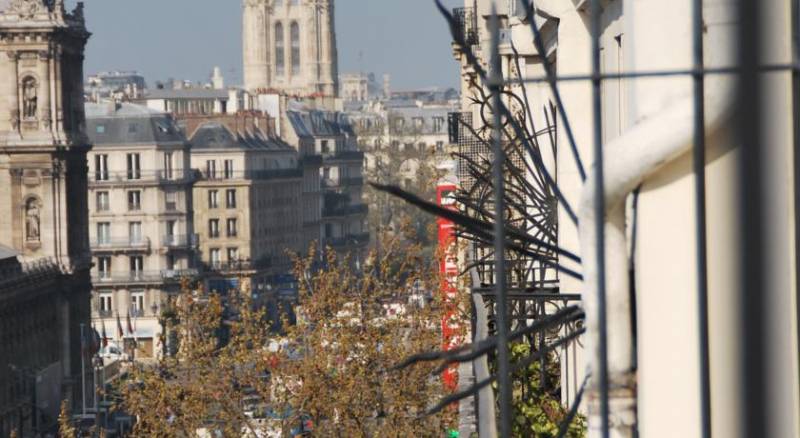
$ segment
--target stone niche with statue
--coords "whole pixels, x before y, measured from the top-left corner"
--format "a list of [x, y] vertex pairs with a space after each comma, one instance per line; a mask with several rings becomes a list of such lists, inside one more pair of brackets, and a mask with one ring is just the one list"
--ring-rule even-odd
[[85, 143], [85, 136], [83, 132], [84, 118], [82, 107], [83, 91], [83, 53], [89, 34], [85, 26], [82, 2], [70, 14], [66, 11], [62, 0], [11, 0], [10, 5], [0, 12], [0, 51], [5, 52], [5, 56], [0, 55], [0, 76], [8, 79], [0, 83], [0, 135], [5, 132], [8, 142], [31, 140], [39, 142], [49, 139], [55, 144], [69, 147], [71, 143]]
[[0, 231], [0, 243], [13, 248], [28, 258], [49, 257], [71, 263], [77, 258], [88, 258], [87, 170], [86, 155], [88, 142], [84, 131], [85, 117], [83, 110], [83, 62], [85, 45], [90, 35], [85, 26], [82, 3], [70, 13], [66, 11], [63, 0], [11, 0], [5, 8], [0, 5], [0, 53], [0, 108], [0, 145], [4, 146], [4, 154], [0, 156], [0, 210], [11, 214], [0, 215]]

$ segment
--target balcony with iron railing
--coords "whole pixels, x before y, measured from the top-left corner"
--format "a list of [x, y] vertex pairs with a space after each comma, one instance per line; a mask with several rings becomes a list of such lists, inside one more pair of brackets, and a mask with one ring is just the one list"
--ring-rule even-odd
[[91, 250], [94, 252], [108, 252], [123, 251], [146, 252], [150, 251], [151, 247], [150, 238], [141, 236], [143, 237], [115, 237], [99, 238], [93, 239], [90, 243]]
[[208, 272], [221, 273], [236, 273], [244, 271], [252, 271], [267, 268], [271, 266], [271, 262], [267, 257], [258, 261], [246, 260], [219, 261], [215, 261], [203, 263], [204, 270]]
[[290, 168], [286, 169], [273, 169], [257, 170], [229, 171], [219, 170], [215, 171], [197, 170], [197, 179], [203, 181], [245, 180], [268, 180], [285, 179], [302, 178], [304, 172], [299, 168]]
[[323, 188], [336, 188], [353, 187], [364, 186], [364, 177], [351, 177], [349, 178], [324, 178], [320, 181]]
[[189, 235], [167, 235], [162, 238], [162, 245], [170, 249], [177, 249], [194, 248], [199, 245], [199, 234], [191, 234]]
[[322, 155], [323, 161], [327, 162], [336, 161], [354, 161], [363, 162], [364, 158], [364, 152], [357, 150], [338, 150], [340, 151], [328, 152], [323, 152]]
[[327, 245], [336, 248], [351, 246], [361, 246], [365, 245], [369, 243], [370, 237], [370, 233], [360, 233], [358, 234], [349, 234], [345, 236], [341, 237], [333, 237], [324, 239], [325, 245]]
[[453, 8], [453, 16], [456, 26], [456, 38], [462, 40], [466, 44], [471, 46], [480, 44], [477, 23], [477, 17], [473, 8], [471, 7]]
[[329, 218], [349, 216], [358, 215], [366, 215], [369, 209], [366, 204], [357, 204], [353, 205], [341, 205], [327, 206], [324, 208], [322, 213], [323, 217]]
[[92, 274], [92, 280], [95, 286], [102, 285], [145, 284], [154, 284], [179, 281], [183, 278], [191, 278], [195, 277], [200, 273], [195, 269], [174, 269], [172, 270], [146, 270], [123, 272], [116, 272], [100, 271]]
[[95, 171], [89, 173], [89, 186], [95, 186], [118, 185], [157, 184], [184, 183], [192, 181], [194, 177], [194, 171], [191, 169], [175, 169], [171, 170], [137, 170], [115, 171]]

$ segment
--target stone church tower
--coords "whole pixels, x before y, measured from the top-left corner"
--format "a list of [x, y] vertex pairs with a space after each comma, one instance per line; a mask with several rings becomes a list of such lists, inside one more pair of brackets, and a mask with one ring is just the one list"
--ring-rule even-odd
[[336, 97], [338, 92], [338, 65], [334, 19], [334, 0], [243, 0], [243, 29], [244, 81], [246, 89], [252, 92], [263, 91], [277, 91], [292, 95]]
[[[46, 378], [76, 383], [80, 377], [81, 325], [88, 332], [91, 282], [90, 275], [91, 263], [88, 232], [87, 183], [87, 138], [84, 132], [83, 75], [84, 48], [89, 36], [84, 23], [82, 2], [70, 14], [65, 10], [63, 0], [0, 0], [0, 248], [13, 253], [21, 264], [16, 271], [0, 272], [0, 339], [4, 340], [5, 351], [0, 353], [0, 386], [13, 380], [9, 367], [51, 370]], [[23, 283], [13, 283], [16, 277], [36, 286], [33, 291], [21, 294]], [[55, 387], [70, 393], [69, 385]]]

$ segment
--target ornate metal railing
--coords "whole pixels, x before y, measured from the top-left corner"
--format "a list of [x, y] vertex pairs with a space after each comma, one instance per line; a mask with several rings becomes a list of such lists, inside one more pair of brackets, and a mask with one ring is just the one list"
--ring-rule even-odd
[[456, 32], [458, 36], [455, 40], [457, 44], [461, 42], [468, 45], [479, 45], [479, 38], [477, 22], [477, 17], [473, 8], [469, 7], [453, 8], [453, 16]]
[[194, 179], [195, 173], [193, 169], [174, 169], [172, 170], [154, 170], [94, 171], [90, 171], [89, 176], [89, 184], [101, 186], [107, 184], [142, 184], [165, 183], [181, 183], [188, 182]]
[[150, 238], [142, 236], [133, 238], [127, 237], [119, 237], [97, 238], [93, 239], [90, 244], [91, 249], [96, 252], [120, 250], [127, 250], [148, 251], [151, 247]]

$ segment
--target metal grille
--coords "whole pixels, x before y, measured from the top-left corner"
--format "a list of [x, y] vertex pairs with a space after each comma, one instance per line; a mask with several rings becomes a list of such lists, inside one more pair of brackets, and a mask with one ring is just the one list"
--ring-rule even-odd
[[[660, 77], [685, 77], [693, 80], [692, 150], [694, 181], [696, 285], [699, 401], [702, 437], [711, 437], [706, 214], [706, 80], [713, 75], [726, 75], [738, 78], [731, 100], [735, 122], [727, 134], [740, 142], [737, 171], [730, 182], [740, 188], [737, 209], [740, 245], [738, 291], [740, 314], [736, 316], [739, 332], [742, 372], [739, 382], [740, 411], [736, 413], [743, 436], [769, 436], [771, 412], [767, 409], [768, 332], [766, 323], [768, 313], [763, 294], [765, 282], [766, 229], [763, 163], [768, 159], [760, 117], [763, 97], [760, 80], [765, 72], [793, 72], [794, 127], [800, 126], [797, 95], [800, 88], [800, 69], [797, 64], [799, 8], [797, 0], [792, 0], [792, 62], [784, 64], [764, 64], [761, 53], [762, 39], [761, 15], [766, 1], [746, 0], [730, 3], [735, 16], [741, 17], [732, 47], [738, 47], [738, 59], [732, 66], [708, 68], [704, 64], [704, 13], [702, 0], [691, 0], [692, 64], [690, 69], [604, 73], [601, 69], [601, 0], [572, 0], [584, 12], [591, 37], [591, 73], [558, 76], [550, 63], [543, 63], [545, 74], [539, 77], [503, 77], [500, 57], [501, 21], [496, 11], [488, 17], [490, 59], [481, 61], [473, 52], [471, 34], [465, 32], [467, 9], [456, 9], [452, 14], [436, 1], [452, 30], [453, 39], [478, 80], [478, 89], [487, 91], [482, 102], [491, 108], [480, 128], [467, 123], [467, 116], [451, 116], [451, 135], [459, 147], [462, 214], [442, 211], [398, 190], [396, 194], [430, 211], [452, 220], [462, 227], [459, 236], [472, 242], [473, 293], [485, 298], [492, 335], [459, 350], [411, 358], [409, 362], [434, 359], [448, 363], [467, 362], [481, 356], [491, 356], [496, 364], [494, 375], [444, 399], [432, 411], [475, 394], [497, 381], [497, 424], [501, 437], [511, 436], [512, 412], [512, 374], [519, 364], [509, 362], [509, 343], [521, 340], [537, 346], [523, 363], [541, 359], [545, 352], [576, 340], [584, 331], [579, 297], [559, 294], [558, 276], [548, 277], [547, 271], [584, 280], [582, 274], [564, 266], [567, 259], [595, 273], [588, 293], [597, 305], [592, 311], [598, 354], [590, 377], [597, 422], [593, 434], [610, 437], [609, 374], [606, 273], [606, 233], [604, 220], [595, 220], [584, 227], [594, 235], [594, 252], [584, 255], [588, 262], [559, 247], [548, 231], [558, 232], [557, 222], [530, 220], [537, 214], [561, 209], [576, 226], [579, 218], [559, 190], [558, 185], [540, 158], [543, 148], [536, 135], [526, 134], [528, 118], [518, 118], [511, 97], [506, 95], [509, 86], [542, 83], [548, 84], [559, 121], [581, 179], [592, 184], [593, 217], [605, 219], [605, 167], [602, 98], [603, 81]], [[592, 85], [593, 163], [590, 173], [582, 162], [561, 97], [560, 83], [582, 81]], [[573, 399], [558, 436], [564, 436], [581, 403], [585, 380]], [[537, 53], [548, 54], [536, 19], [527, 20]], [[800, 186], [800, 136], [796, 131], [793, 146], [795, 161], [795, 200]], [[800, 202], [794, 203], [795, 231], [799, 228]], [[546, 274], [536, 277], [531, 275], [531, 265], [537, 265]], [[523, 9], [535, 11], [530, 0], [520, 0]], [[452, 126], [453, 121], [470, 128], [467, 133]], [[525, 182], [536, 181], [532, 188], [524, 187]], [[796, 231], [793, 252], [800, 240]], [[524, 158], [515, 163], [515, 153]]]

